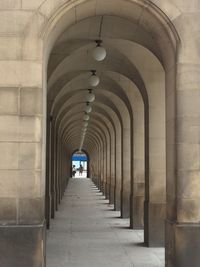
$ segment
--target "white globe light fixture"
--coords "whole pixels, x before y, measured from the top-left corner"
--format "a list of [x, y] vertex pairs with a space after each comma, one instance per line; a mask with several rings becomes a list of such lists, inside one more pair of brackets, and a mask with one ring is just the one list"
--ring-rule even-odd
[[89, 92], [86, 96], [86, 102], [92, 103], [93, 101], [94, 103], [95, 97], [95, 96], [92, 92], [92, 90], [89, 90]]
[[88, 122], [83, 122], [83, 127], [87, 127], [88, 126]]
[[88, 116], [90, 115], [85, 114], [83, 118], [85, 120], [83, 121], [88, 121], [90, 117]]
[[92, 71], [92, 75], [89, 79], [89, 82], [90, 86], [94, 87], [98, 86], [100, 82], [100, 78], [96, 75], [96, 71]]
[[87, 128], [83, 128], [82, 131], [82, 133], [85, 133], [87, 130]]
[[84, 128], [83, 126], [82, 131], [86, 131], [87, 130], [87, 126], [85, 127]]
[[88, 102], [84, 110], [87, 114], [90, 113], [91, 113], [92, 109], [92, 108], [89, 104], [89, 102]]
[[97, 61], [103, 61], [106, 57], [107, 53], [105, 48], [102, 46], [101, 45], [102, 41], [100, 40], [96, 40], [97, 45], [93, 50], [92, 54], [94, 59]]

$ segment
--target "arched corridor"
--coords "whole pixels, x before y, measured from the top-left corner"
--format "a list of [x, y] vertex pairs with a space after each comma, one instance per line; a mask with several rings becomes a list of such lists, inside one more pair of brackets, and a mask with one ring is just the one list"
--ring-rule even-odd
[[[105, 265], [148, 267], [177, 267], [200, 266], [200, 124], [200, 90], [199, 86], [200, 58], [200, 6], [197, 0], [64, 0], [12, 0], [8, 1], [0, 0], [0, 69], [2, 74], [0, 81], [0, 245], [0, 267], [45, 267], [46, 263], [56, 265], [46, 267], [61, 267], [69, 263], [74, 267], [85, 259], [85, 266], [91, 266], [90, 259], [99, 257], [101, 249], [104, 255]], [[104, 235], [106, 244], [97, 251], [99, 238], [95, 241], [98, 230]], [[91, 248], [95, 256], [90, 253], [76, 243], [77, 236]], [[93, 235], [89, 240], [83, 236], [96, 225]], [[125, 224], [126, 228], [113, 229], [116, 223]], [[83, 153], [88, 157], [83, 161], [79, 158]], [[109, 218], [109, 214], [117, 214], [118, 218]], [[79, 250], [76, 261], [74, 254], [75, 250]], [[85, 180], [74, 178], [81, 177], [84, 172]], [[78, 155], [78, 165], [72, 161], [77, 159]], [[108, 257], [109, 250], [113, 256]], [[111, 247], [112, 243], [117, 252]], [[143, 246], [136, 244], [143, 242]], [[66, 245], [66, 250], [61, 246]]]
[[[70, 156], [73, 150], [79, 147], [87, 150], [90, 157], [90, 176], [109, 200], [115, 204], [115, 209], [121, 211], [122, 218], [130, 218], [131, 228], [145, 228], [145, 243], [149, 246], [159, 246], [164, 245], [164, 224], [166, 200], [166, 144], [165, 91], [168, 85], [164, 83], [168, 76], [166, 70], [175, 59], [175, 49], [173, 41], [178, 43], [178, 38], [173, 27], [168, 29], [171, 33], [170, 37], [163, 31], [163, 38], [166, 38], [169, 54], [169, 58], [164, 57], [163, 47], [152, 41], [151, 35], [145, 32], [142, 26], [137, 26], [139, 32], [133, 36], [132, 29], [136, 27], [134, 15], [132, 19], [119, 15], [109, 15], [109, 9], [102, 15], [98, 15], [81, 18], [67, 28], [57, 37], [49, 55], [47, 74], [47, 152], [47, 185], [50, 180], [53, 185], [49, 187], [50, 192], [46, 195], [52, 199], [47, 201], [47, 205], [53, 201], [52, 207], [57, 207], [63, 192], [60, 180], [69, 172], [69, 167], [65, 162]], [[107, 57], [101, 62], [94, 60], [92, 53], [98, 39], [102, 41], [101, 45], [106, 49]], [[100, 81], [97, 86], [90, 84], [91, 77], [98, 77]], [[84, 117], [85, 106], [91, 107], [93, 111]], [[54, 217], [54, 211], [49, 209], [47, 219], [50, 223], [50, 217]], [[87, 100], [90, 95], [95, 97], [94, 101]], [[122, 3], [124, 7], [128, 8], [129, 4]], [[148, 39], [144, 45], [143, 38]], [[123, 29], [127, 29], [125, 37]], [[84, 122], [86, 116], [88, 121]], [[65, 166], [64, 171], [61, 166]]]

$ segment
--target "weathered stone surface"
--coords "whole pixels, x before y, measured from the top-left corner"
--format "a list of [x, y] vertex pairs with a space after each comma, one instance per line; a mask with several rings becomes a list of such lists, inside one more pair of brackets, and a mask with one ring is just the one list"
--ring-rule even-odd
[[126, 191], [126, 189], [125, 189], [121, 191], [121, 217], [124, 218], [130, 218], [130, 191]]
[[0, 169], [16, 169], [18, 168], [19, 156], [18, 147], [18, 143], [12, 143], [0, 142], [0, 152], [1, 150], [0, 157]]
[[115, 188], [113, 184], [111, 184], [109, 189], [110, 193], [109, 195], [110, 197], [109, 198], [110, 204], [114, 204], [115, 196]]
[[31, 225], [29, 226], [0, 226], [0, 252], [1, 250], [0, 258], [0, 262], [2, 266], [9, 267], [27, 267], [27, 265], [31, 266], [44, 267], [45, 265], [45, 227], [42, 225]]
[[0, 141], [6, 142], [19, 141], [19, 117], [15, 115], [3, 115], [1, 116], [0, 117]]
[[132, 207], [130, 219], [130, 227], [133, 229], [143, 229], [144, 227], [144, 196], [135, 196], [131, 195], [131, 207]]
[[153, 203], [144, 201], [144, 229], [145, 233], [144, 238], [145, 244], [150, 247], [159, 247], [164, 246], [165, 242], [165, 228], [166, 208], [166, 204], [164, 203]]
[[19, 168], [22, 169], [33, 169], [31, 170], [37, 169], [37, 170], [41, 169], [41, 158], [40, 143], [20, 143], [19, 148], [20, 153], [19, 158]]
[[35, 115], [42, 114], [42, 89], [38, 88], [22, 88], [20, 91], [20, 114], [25, 115]]
[[23, 199], [19, 199], [19, 217], [18, 219], [20, 224], [24, 225], [29, 224], [37, 224], [42, 222], [44, 217], [44, 199], [38, 198], [28, 199], [30, 198], [25, 198]]
[[114, 208], [116, 211], [120, 211], [121, 209], [121, 194], [120, 190], [117, 190], [119, 189], [115, 187], [115, 199]]
[[0, 224], [3, 225], [10, 224], [8, 225], [15, 224], [16, 224], [17, 220], [17, 199], [13, 198], [3, 198], [2, 194], [1, 197], [2, 195], [0, 202]]
[[2, 75], [1, 74], [0, 86], [4, 88], [6, 84], [9, 87], [21, 87], [19, 86], [28, 87], [37, 87], [41, 88], [42, 86], [42, 67], [40, 62], [23, 61], [9, 60], [2, 60], [1, 62], [0, 71]]
[[36, 10], [41, 6], [44, 1], [42, 0], [29, 1], [25, 0], [21, 0], [22, 9], [32, 10]]
[[173, 222], [167, 221], [166, 222], [166, 230], [168, 234], [167, 236], [166, 234], [166, 265], [168, 266], [185, 267], [192, 264], [192, 266], [197, 267], [199, 266], [200, 259], [199, 250], [200, 243], [199, 239], [200, 235], [200, 228], [199, 224], [178, 224]]
[[41, 141], [42, 133], [41, 117], [24, 116], [20, 116], [22, 117], [19, 117], [19, 127], [20, 141], [25, 142], [39, 142]]
[[[19, 103], [18, 102], [19, 92], [19, 88], [2, 88], [4, 87], [0, 88], [0, 114], [18, 114], [18, 108]], [[0, 53], [1, 55], [1, 51]]]
[[21, 6], [21, 1], [19, 0], [1, 0], [0, 5], [0, 9], [4, 10], [5, 9], [19, 9]]

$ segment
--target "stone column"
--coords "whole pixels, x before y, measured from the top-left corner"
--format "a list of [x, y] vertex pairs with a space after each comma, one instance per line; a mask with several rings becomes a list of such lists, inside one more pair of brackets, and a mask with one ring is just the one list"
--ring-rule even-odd
[[51, 127], [51, 138], [50, 142], [51, 148], [51, 160], [50, 164], [51, 170], [51, 175], [50, 179], [51, 183], [51, 218], [55, 218], [56, 204], [56, 191], [55, 174], [55, 146], [54, 142], [55, 138], [54, 136], [55, 136], [54, 122], [52, 120]]
[[55, 203], [56, 211], [58, 210], [59, 200], [59, 186], [58, 169], [58, 134], [57, 129], [55, 126], [54, 147], [54, 167], [55, 165], [54, 169], [54, 173], [55, 185]]
[[135, 94], [135, 98], [136, 104], [135, 102], [134, 119], [134, 132], [133, 136], [134, 142], [133, 146], [134, 152], [134, 178], [132, 182], [132, 186], [131, 203], [132, 211], [130, 221], [130, 227], [134, 229], [143, 229], [144, 225], [144, 199], [145, 187], [144, 152], [145, 148], [144, 147], [144, 106], [142, 102], [140, 96], [139, 98], [137, 94]]
[[96, 173], [98, 181], [98, 188], [100, 191], [101, 185], [101, 154], [100, 150], [101, 146], [99, 143], [98, 150], [98, 155], [97, 160], [98, 158], [97, 165], [97, 169]]
[[110, 190], [111, 174], [111, 143], [109, 134], [106, 133], [105, 135], [106, 139], [106, 159], [107, 157], [106, 166], [106, 178], [105, 191], [105, 195], [108, 200], [110, 199]]
[[[174, 153], [174, 157], [169, 160], [168, 172], [167, 181], [167, 209], [166, 232], [166, 267], [184, 267], [189, 266], [198, 267], [200, 263], [200, 173], [200, 67], [199, 46], [195, 43], [196, 27], [199, 29], [199, 15], [191, 14], [183, 16], [177, 23], [177, 26], [180, 30], [183, 44], [180, 49], [179, 54], [176, 77], [177, 81], [176, 101], [176, 122], [173, 124], [176, 125], [176, 134], [174, 137], [174, 148], [171, 144], [171, 151], [168, 153]], [[175, 168], [176, 172], [169, 172]], [[174, 166], [172, 160], [174, 160]]]
[[116, 136], [114, 135], [114, 131], [112, 131], [113, 135], [111, 135], [111, 160], [110, 158], [111, 162], [111, 175], [110, 190], [109, 188], [110, 192], [110, 204], [114, 204], [115, 198], [115, 182], [116, 178], [115, 180], [116, 174], [116, 161], [115, 154], [116, 156], [115, 149], [116, 151], [115, 144]]
[[165, 76], [163, 72], [158, 71], [151, 74], [151, 79], [152, 86], [154, 85], [153, 94], [149, 93], [149, 104], [145, 103], [145, 177], [145, 191], [144, 214], [144, 234], [145, 244], [151, 247], [164, 246], [164, 235], [166, 212], [166, 122], [165, 99], [165, 88], [162, 82], [164, 80]]
[[103, 143], [100, 149], [101, 167], [100, 165], [100, 176], [101, 178], [100, 177], [101, 181], [100, 190], [103, 194], [105, 193], [104, 186], [104, 148]]
[[159, 116], [163, 116], [163, 126], [165, 122], [163, 114], [163, 109], [162, 109], [157, 111], [157, 119], [153, 122], [152, 126], [150, 122], [150, 127], [152, 131], [150, 129], [149, 142], [149, 154], [145, 156], [148, 157], [146, 160], [149, 164], [149, 174], [146, 169], [146, 176], [149, 177], [149, 182], [146, 178], [145, 188], [146, 187], [145, 193], [144, 212], [144, 240], [146, 245], [152, 247], [157, 247], [164, 246], [164, 229], [166, 214], [166, 166], [165, 131], [161, 132], [154, 130], [157, 128], [156, 124], [159, 124], [158, 129], [160, 128], [160, 121]]
[[48, 229], [50, 228], [51, 212], [51, 165], [50, 167], [51, 159], [51, 118], [47, 119], [47, 130], [46, 137], [47, 135], [46, 148], [46, 185], [45, 192], [46, 190], [45, 199], [46, 199], [45, 202], [46, 224]]
[[105, 143], [103, 143], [104, 150], [103, 159], [104, 163], [103, 176], [104, 177], [103, 180], [103, 190], [104, 190], [103, 192], [106, 197], [106, 187], [107, 173], [107, 146], [106, 148]]
[[[45, 185], [45, 177], [43, 157], [44, 153], [44, 143], [42, 131], [43, 120], [42, 98], [41, 75], [41, 62], [21, 61], [10, 60], [9, 62], [1, 60], [0, 100], [0, 181], [1, 184], [0, 191], [0, 261], [2, 266], [10, 266], [21, 267], [26, 265], [31, 267], [34, 266], [43, 267], [45, 263], [45, 214], [44, 210], [45, 196], [44, 183]], [[14, 41], [7, 40], [9, 43]]]
[[114, 208], [116, 211], [120, 211], [121, 207], [121, 189], [122, 171], [122, 150], [121, 133], [121, 129], [116, 131], [116, 145], [115, 143], [116, 149], [115, 155], [116, 163], [116, 173], [115, 182], [115, 186], [114, 199], [115, 197], [114, 204]]
[[131, 185], [131, 181], [130, 177], [131, 173], [131, 168], [130, 157], [131, 159], [130, 148], [131, 141], [130, 138], [130, 128], [128, 129], [123, 129], [123, 155], [122, 159], [123, 163], [123, 175], [121, 189], [121, 214], [122, 218], [129, 218], [130, 216], [130, 201]]

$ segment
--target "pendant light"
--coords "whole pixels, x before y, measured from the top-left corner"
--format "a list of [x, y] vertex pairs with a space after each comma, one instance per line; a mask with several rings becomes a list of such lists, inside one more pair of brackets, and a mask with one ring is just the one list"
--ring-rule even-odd
[[99, 61], [99, 62], [104, 60], [106, 57], [107, 53], [105, 48], [101, 45], [103, 43], [101, 42], [103, 41], [99, 40], [94, 41], [96, 42], [96, 46], [93, 50], [92, 54], [94, 59], [97, 61]]
[[86, 106], [84, 110], [87, 114], [90, 113], [91, 113], [92, 109], [93, 108], [89, 105], [89, 101], [88, 103], [87, 101]]
[[100, 78], [96, 75], [96, 71], [94, 70], [90, 71], [92, 72], [92, 74], [89, 79], [89, 82], [90, 86], [94, 87], [98, 86], [100, 82]]
[[91, 103], [94, 102], [95, 98], [95, 95], [92, 93], [92, 89], [89, 89], [89, 92], [86, 96], [86, 102], [87, 102]]
[[88, 126], [88, 122], [83, 122], [83, 126], [84, 128]]
[[84, 121], [88, 121], [90, 117], [89, 116], [89, 115], [85, 113], [84, 117], [83, 118]]

